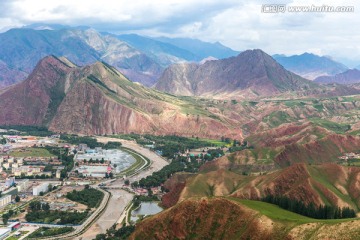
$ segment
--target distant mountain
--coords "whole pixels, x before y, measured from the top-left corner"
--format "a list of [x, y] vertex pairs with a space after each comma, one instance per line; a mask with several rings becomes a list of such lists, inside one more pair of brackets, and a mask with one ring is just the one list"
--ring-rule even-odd
[[220, 59], [226, 58], [237, 55], [241, 52], [235, 51], [230, 48], [227, 47], [218, 42], [214, 43], [204, 42], [200, 40], [196, 39], [186, 38], [174, 38], [160, 37], [155, 39], [178, 47], [182, 49], [184, 49], [196, 55], [200, 60], [211, 56]]
[[131, 46], [145, 53], [146, 54], [163, 67], [167, 67], [171, 64], [176, 63], [183, 61], [197, 61], [202, 60], [193, 53], [184, 49], [178, 47], [169, 43], [163, 42], [147, 37], [142, 36], [135, 34], [127, 34], [125, 35], [120, 35], [116, 37], [119, 39], [127, 43]]
[[290, 91], [304, 91], [317, 88], [317, 84], [302, 78], [286, 70], [267, 54], [260, 50], [248, 50], [235, 57], [231, 57], [226, 59], [207, 61], [202, 64], [189, 63], [175, 64], [166, 69], [161, 77], [155, 86], [156, 89], [178, 95], [213, 96], [235, 96], [240, 97], [240, 95], [247, 96], [269, 96], [280, 93]]
[[193, 136], [219, 138], [227, 135], [239, 139], [242, 133], [239, 127], [227, 123], [222, 116], [209, 112], [199, 105], [190, 101], [177, 98], [157, 91], [132, 82], [113, 67], [103, 62], [97, 62], [91, 65], [80, 67], [76, 66], [66, 59], [49, 56], [41, 60], [33, 71], [25, 81], [9, 87], [0, 93], [0, 125], [30, 125], [47, 126], [51, 131], [91, 135], [99, 134], [128, 133], [132, 132], [142, 134], [147, 133], [151, 134]]
[[0, 60], [0, 89], [10, 85], [21, 81], [26, 78], [27, 74], [28, 73], [15, 69], [11, 69], [7, 64]]
[[360, 83], [360, 70], [356, 69], [351, 69], [339, 74], [337, 74], [334, 76], [321, 76], [315, 79], [314, 81], [320, 83], [332, 83], [345, 84], [349, 84]]
[[348, 68], [344, 65], [331, 59], [331, 58], [323, 56], [319, 56], [309, 53], [305, 53], [300, 55], [287, 56], [283, 55], [273, 55], [274, 59], [288, 70], [293, 72], [305, 78], [312, 80], [319, 76], [330, 75], [334, 75], [346, 71]]
[[20, 29], [12, 29], [4, 33], [0, 34], [0, 60], [4, 68], [17, 72], [13, 76], [7, 71], [0, 72], [0, 80], [3, 78], [3, 85], [6, 85], [23, 80], [24, 76], [32, 71], [39, 60], [48, 55], [65, 56], [77, 65], [84, 65], [95, 62], [99, 60], [108, 62], [116, 67], [134, 81], [137, 81], [149, 86], [153, 85], [163, 70], [161, 66], [145, 54], [114, 37], [108, 36], [104, 36], [92, 29], [88, 28], [84, 30], [73, 28], [68, 29], [64, 28], [57, 30], [37, 30], [26, 28]]

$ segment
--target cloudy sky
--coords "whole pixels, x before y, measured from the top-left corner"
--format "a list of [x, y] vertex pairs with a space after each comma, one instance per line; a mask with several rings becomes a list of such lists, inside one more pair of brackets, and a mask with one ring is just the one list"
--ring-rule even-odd
[[[240, 0], [143, 0], [94, 0], [0, 0], [0, 31], [5, 31], [11, 28], [37, 23], [53, 23], [74, 26], [83, 25], [92, 27], [100, 31], [106, 31], [116, 33], [132, 32], [150, 36], [190, 37], [213, 42], [218, 41], [236, 50], [260, 48], [269, 53], [298, 54], [305, 52], [310, 52], [322, 55], [329, 55], [350, 65], [360, 65], [360, 32], [358, 28], [360, 24], [360, 1], [356, 0], [281, 0], [254, 0], [250, 1]], [[303, 12], [265, 13], [261, 12], [262, 4], [283, 3], [289, 6], [320, 6], [324, 4], [332, 6], [354, 6], [354, 13], [325, 13]]]

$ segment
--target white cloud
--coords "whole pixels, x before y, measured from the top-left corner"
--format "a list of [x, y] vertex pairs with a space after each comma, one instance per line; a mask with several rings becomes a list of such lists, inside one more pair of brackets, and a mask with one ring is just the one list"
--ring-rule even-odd
[[155, 0], [151, 1], [135, 0], [130, 1], [120, 0], [103, 0], [99, 1], [79, 0], [63, 0], [59, 1], [51, 0], [1, 0], [0, 29], [3, 31], [11, 27], [41, 22], [74, 25], [86, 25], [91, 26], [101, 31], [124, 32], [135, 32], [155, 36], [161, 35], [183, 37], [193, 37], [208, 41], [219, 41], [237, 50], [242, 50], [250, 48], [260, 48], [270, 53], [298, 54], [306, 51], [328, 55], [343, 59], [348, 58], [356, 59], [360, 62], [360, 50], [358, 46], [360, 35], [356, 28], [360, 23], [360, 1], [356, 0], [285, 0], [280, 2], [293, 5], [321, 5], [346, 6], [351, 5], [355, 7], [355, 13], [292, 13], [288, 12], [275, 14], [267, 13], [261, 13], [261, 4], [271, 4], [271, 0], [256, 0], [252, 1], [238, 0], [204, 0], [200, 1], [188, 0]]

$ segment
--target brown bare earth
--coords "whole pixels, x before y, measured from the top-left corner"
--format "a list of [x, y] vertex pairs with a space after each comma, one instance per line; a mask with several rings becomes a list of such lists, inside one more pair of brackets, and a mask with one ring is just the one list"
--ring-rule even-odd
[[[265, 217], [259, 218], [256, 212], [227, 200], [221, 199], [213, 199], [201, 198], [203, 199], [187, 200], [176, 206], [157, 215], [143, 221], [137, 225], [135, 233], [129, 239], [154, 239], [158, 240], [173, 239], [186, 239], [190, 238], [201, 239], [274, 239], [275, 235], [273, 224], [271, 220]], [[291, 239], [286, 237], [282, 239]]]
[[[135, 231], [129, 238], [133, 240], [152, 239], [160, 240], [165, 239], [223, 239], [229, 240], [250, 239], [255, 240], [259, 239], [299, 240], [312, 239], [321, 240], [325, 239], [338, 240], [353, 240], [358, 239], [360, 233], [359, 220], [352, 220], [332, 221], [327, 220], [319, 221], [294, 214], [283, 210], [278, 211], [276, 207], [269, 211], [263, 209], [265, 214], [240, 202], [233, 199], [217, 198], [193, 198], [184, 201], [169, 209], [146, 219], [137, 225]], [[271, 212], [278, 215], [271, 215]], [[266, 207], [271, 205], [263, 205]]]

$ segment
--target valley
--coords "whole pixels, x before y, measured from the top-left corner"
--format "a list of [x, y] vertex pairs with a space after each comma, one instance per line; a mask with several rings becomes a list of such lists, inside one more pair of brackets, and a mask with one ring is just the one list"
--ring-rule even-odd
[[[77, 28], [50, 30], [24, 29], [10, 30], [0, 35], [0, 42], [11, 47], [0, 50], [0, 118], [3, 177], [9, 179], [33, 179], [34, 186], [48, 180], [56, 182], [56, 189], [44, 189], [38, 198], [23, 189], [19, 192], [29, 197], [0, 212], [4, 221], [17, 219], [28, 224], [31, 232], [26, 238], [101, 240], [124, 239], [357, 239], [360, 229], [354, 225], [359, 221], [360, 197], [360, 88], [357, 81], [357, 72], [329, 58], [307, 53], [293, 56], [270, 55], [260, 49], [237, 52], [218, 43], [207, 43], [193, 39], [144, 37], [136, 34], [118, 35], [98, 32], [90, 28]], [[156, 212], [148, 214], [140, 210], [146, 206], [155, 206]], [[17, 193], [9, 192], [14, 201]], [[203, 55], [211, 52], [214, 56]]]

